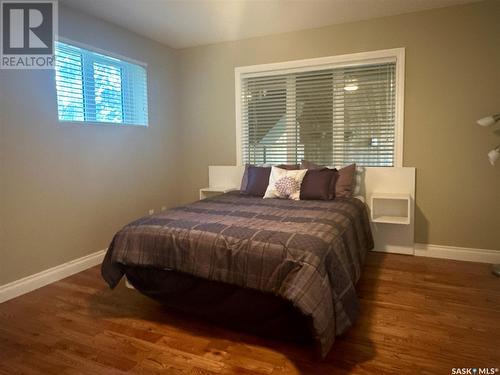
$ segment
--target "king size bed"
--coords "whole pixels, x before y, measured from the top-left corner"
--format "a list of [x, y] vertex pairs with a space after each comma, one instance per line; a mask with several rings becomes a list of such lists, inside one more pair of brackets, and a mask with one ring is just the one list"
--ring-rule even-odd
[[194, 311], [207, 317], [234, 320], [250, 325], [261, 325], [261, 330], [292, 332], [312, 338], [318, 346], [320, 354], [325, 357], [337, 337], [353, 324], [358, 312], [358, 302], [354, 286], [360, 277], [365, 254], [374, 246], [365, 204], [356, 198], [337, 198], [333, 200], [303, 200], [269, 199], [245, 195], [235, 191], [168, 210], [156, 215], [144, 217], [127, 225], [114, 236], [102, 265], [102, 276], [113, 289], [124, 275], [137, 290], [168, 305], [187, 311]]

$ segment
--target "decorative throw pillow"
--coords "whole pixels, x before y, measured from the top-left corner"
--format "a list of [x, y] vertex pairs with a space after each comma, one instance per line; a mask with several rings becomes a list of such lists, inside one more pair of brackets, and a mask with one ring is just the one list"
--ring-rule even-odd
[[[251, 167], [256, 167], [255, 165], [251, 164], [246, 164], [240, 187], [240, 191], [242, 194], [246, 194], [246, 191], [248, 183], [248, 168]], [[279, 168], [289, 170], [296, 170], [301, 169], [299, 164], [283, 164], [276, 166]], [[267, 167], [267, 165], [262, 165], [259, 167]]]
[[287, 170], [276, 167], [272, 167], [269, 180], [269, 184], [265, 193], [264, 198], [280, 198], [298, 200], [300, 199], [300, 192], [302, 181], [307, 171], [308, 170]]
[[321, 169], [313, 169], [307, 170], [301, 185], [300, 194], [300, 200], [330, 200], [335, 198], [334, 193], [335, 184], [338, 174], [336, 169], [323, 168]]
[[[338, 169], [338, 177], [335, 184], [335, 197], [351, 197], [356, 189], [357, 176], [356, 175], [356, 164], [352, 164], [345, 167]], [[325, 168], [322, 166], [316, 165], [316, 164], [306, 160], [303, 160], [301, 164], [301, 168], [310, 169], [314, 169]]]
[[339, 175], [336, 184], [335, 191], [335, 195], [339, 197], [351, 197], [355, 189], [356, 181], [356, 164], [352, 164], [338, 170]]
[[271, 171], [271, 167], [258, 167], [250, 165], [248, 166], [247, 181], [246, 187], [244, 193], [249, 195], [262, 197], [265, 193], [269, 183], [269, 179]]

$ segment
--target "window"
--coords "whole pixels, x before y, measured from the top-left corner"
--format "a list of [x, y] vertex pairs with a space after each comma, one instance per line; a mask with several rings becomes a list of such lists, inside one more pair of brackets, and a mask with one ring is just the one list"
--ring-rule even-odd
[[403, 71], [404, 49], [376, 52], [248, 67], [236, 68], [238, 156], [238, 163], [264, 164], [299, 163], [303, 158], [319, 164], [340, 166], [353, 163], [364, 166], [402, 166], [402, 135]]
[[146, 67], [140, 65], [57, 41], [56, 46], [56, 81], [59, 121], [105, 123], [148, 126], [147, 81]]

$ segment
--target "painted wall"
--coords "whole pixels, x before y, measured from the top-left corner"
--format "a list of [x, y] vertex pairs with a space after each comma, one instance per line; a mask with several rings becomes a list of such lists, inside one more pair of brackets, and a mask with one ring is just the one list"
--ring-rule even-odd
[[120, 28], [60, 6], [60, 34], [64, 37], [149, 63], [149, 128], [67, 124], [58, 123], [53, 71], [0, 71], [0, 285], [49, 268], [107, 247], [112, 236], [122, 225], [154, 209], [197, 199], [198, 188], [207, 185], [208, 164], [235, 164], [234, 67], [406, 46], [405, 166], [417, 166], [416, 241], [426, 243], [495, 249], [500, 250], [500, 167], [493, 168], [486, 162], [486, 152], [500, 142], [500, 126], [486, 130], [475, 125], [475, 119], [500, 110], [500, 1], [491, 1], [310, 30], [176, 51]]
[[162, 205], [171, 206], [177, 202], [177, 184], [175, 176], [180, 175], [178, 137], [176, 110], [178, 105], [175, 51], [169, 48], [97, 19], [60, 6], [59, 31], [64, 37], [148, 63], [149, 84], [149, 128], [96, 125], [64, 124], [58, 122], [54, 71], [0, 71], [0, 285], [63, 263], [107, 247], [114, 233], [130, 220], [145, 215], [150, 207], [159, 210]]
[[207, 165], [235, 164], [235, 120], [234, 67], [399, 47], [406, 47], [406, 76], [404, 165], [417, 167], [416, 230], [416, 242], [500, 250], [500, 167], [493, 168], [487, 162], [486, 153], [500, 142], [499, 132], [475, 126], [476, 119], [500, 111], [500, 3], [493, 0], [484, 2], [303, 31], [186, 49], [179, 51], [180, 86], [180, 128], [183, 146], [180, 157], [184, 174], [179, 180], [182, 202], [196, 199], [198, 189], [208, 184]]

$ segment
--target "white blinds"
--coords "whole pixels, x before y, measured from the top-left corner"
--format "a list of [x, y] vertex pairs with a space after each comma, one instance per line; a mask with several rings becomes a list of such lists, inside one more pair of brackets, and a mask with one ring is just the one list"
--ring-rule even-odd
[[64, 43], [56, 42], [56, 81], [59, 121], [99, 122], [140, 125], [148, 125], [147, 82], [147, 76], [146, 69], [142, 66]]
[[257, 76], [243, 76], [241, 83], [241, 104], [242, 144], [243, 162], [261, 164], [299, 163], [302, 158], [324, 165], [345, 165], [353, 162], [365, 166], [394, 166], [394, 156], [396, 96], [395, 78], [396, 62], [374, 64], [289, 73]]

